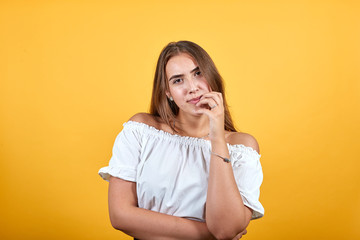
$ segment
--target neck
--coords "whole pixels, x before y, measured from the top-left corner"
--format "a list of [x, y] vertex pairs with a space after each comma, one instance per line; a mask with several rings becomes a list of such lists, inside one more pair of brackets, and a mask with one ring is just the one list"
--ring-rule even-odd
[[198, 116], [190, 115], [186, 114], [186, 115], [181, 113], [181, 110], [176, 118], [175, 125], [175, 129], [180, 135], [193, 137], [200, 138], [205, 138], [208, 136], [209, 132], [209, 121], [207, 116], [203, 114]]

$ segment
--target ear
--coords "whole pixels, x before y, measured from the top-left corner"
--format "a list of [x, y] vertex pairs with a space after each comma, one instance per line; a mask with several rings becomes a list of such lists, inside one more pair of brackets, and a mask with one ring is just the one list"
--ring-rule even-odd
[[165, 93], [168, 99], [171, 95], [170, 92], [166, 90]]

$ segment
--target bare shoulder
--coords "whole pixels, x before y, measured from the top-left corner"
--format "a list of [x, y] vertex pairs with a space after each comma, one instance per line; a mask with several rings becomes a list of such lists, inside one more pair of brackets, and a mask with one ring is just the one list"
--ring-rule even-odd
[[155, 116], [148, 113], [141, 112], [134, 115], [128, 120], [131, 121], [132, 121], [146, 124], [150, 126], [152, 126], [158, 128], [159, 124], [159, 119]]
[[232, 145], [236, 145], [241, 144], [245, 146], [253, 148], [253, 149], [259, 153], [260, 153], [259, 146], [257, 140], [251, 135], [247, 133], [241, 132], [230, 132], [232, 133], [228, 133], [227, 142]]

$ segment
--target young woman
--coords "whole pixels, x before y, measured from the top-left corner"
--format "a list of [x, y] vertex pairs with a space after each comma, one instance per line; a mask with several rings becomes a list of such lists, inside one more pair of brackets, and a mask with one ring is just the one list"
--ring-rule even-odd
[[244, 234], [251, 219], [262, 217], [265, 211], [259, 201], [260, 187], [263, 178], [258, 143], [253, 136], [235, 130], [225, 99], [223, 81], [209, 55], [197, 44], [187, 41], [171, 42], [163, 49], [158, 60], [154, 81], [150, 113], [138, 113], [125, 123], [123, 129], [117, 137], [113, 149], [113, 155], [108, 166], [100, 169], [99, 173], [104, 179], [109, 181], [109, 205], [110, 219], [113, 227], [139, 239], [239, 239]]

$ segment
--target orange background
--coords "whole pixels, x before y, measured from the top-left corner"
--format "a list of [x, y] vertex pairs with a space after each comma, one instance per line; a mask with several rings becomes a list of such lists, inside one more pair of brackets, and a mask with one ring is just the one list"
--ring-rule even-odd
[[360, 133], [360, 6], [359, 1], [184, 1], [171, 3], [167, 1], [99, 1], [59, 1], [0, 1], [0, 154], [1, 162], [0, 239], [132, 239], [111, 227], [107, 211], [107, 184], [96, 174], [99, 168], [107, 165], [115, 138], [125, 121], [135, 113], [148, 110], [156, 61], [161, 49], [170, 41], [191, 40], [203, 47], [212, 57], [225, 80], [229, 105], [238, 128], [255, 136], [260, 144], [264, 177], [260, 198], [265, 208], [265, 218], [251, 222], [245, 239], [360, 239], [359, 221], [360, 211], [359, 137]]

